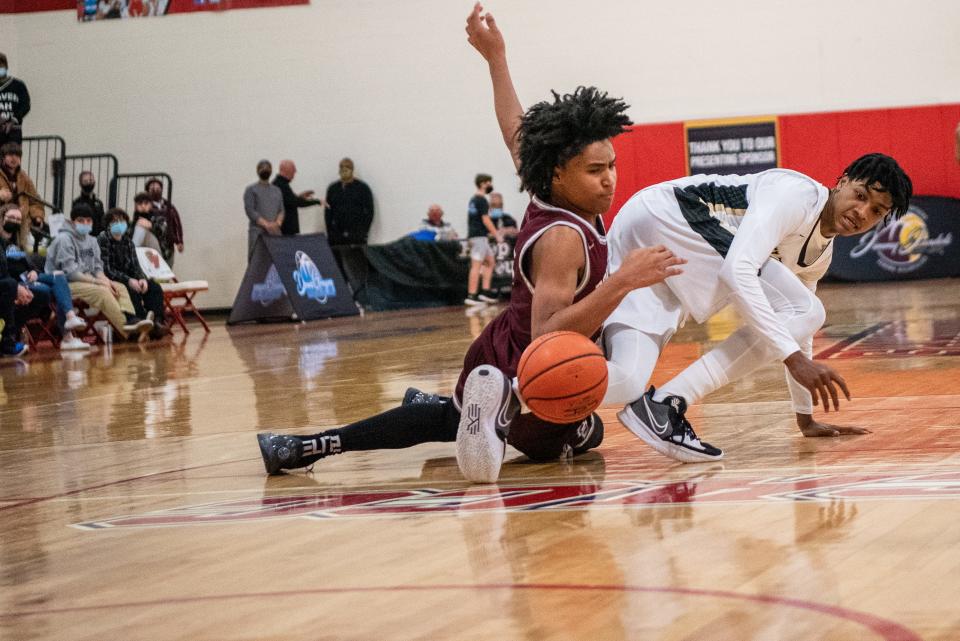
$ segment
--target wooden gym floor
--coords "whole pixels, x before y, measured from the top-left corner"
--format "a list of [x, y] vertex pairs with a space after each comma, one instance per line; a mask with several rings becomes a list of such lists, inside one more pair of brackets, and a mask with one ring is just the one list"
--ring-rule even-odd
[[[654, 453], [615, 422], [616, 407], [603, 410], [607, 438], [598, 450], [568, 463], [534, 465], [510, 451], [498, 486], [469, 486], [460, 479], [451, 444], [430, 444], [406, 450], [346, 454], [319, 462], [312, 473], [265, 477], [253, 434], [266, 428], [309, 433], [395, 406], [408, 384], [448, 393], [458, 374], [462, 353], [490, 315], [468, 315], [461, 309], [421, 310], [294, 325], [261, 325], [175, 335], [174, 345], [122, 346], [81, 357], [63, 357], [49, 349], [22, 362], [0, 361], [0, 640], [184, 640], [639, 639], [702, 641], [957, 640], [960, 630], [960, 281], [822, 287], [829, 322], [817, 337], [816, 351], [843, 372], [856, 396], [834, 420], [873, 429], [872, 435], [813, 440], [801, 437], [792, 420], [781, 368], [773, 365], [718, 392], [688, 414], [701, 436], [728, 452], [722, 464], [682, 466]], [[720, 315], [705, 326], [688, 326], [677, 335], [662, 359], [653, 382], [661, 383], [733, 329], [734, 318]]]

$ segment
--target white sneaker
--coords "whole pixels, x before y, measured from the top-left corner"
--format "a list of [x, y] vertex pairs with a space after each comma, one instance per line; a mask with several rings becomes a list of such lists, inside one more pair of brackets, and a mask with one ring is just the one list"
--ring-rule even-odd
[[75, 336], [71, 336], [62, 340], [60, 346], [60, 351], [71, 351], [86, 350], [90, 349], [90, 345]]
[[493, 483], [497, 481], [505, 453], [506, 437], [510, 423], [519, 409], [519, 403], [512, 392], [510, 381], [495, 367], [481, 364], [470, 373], [464, 387], [461, 414], [456, 440], [456, 456], [459, 468], [467, 480], [477, 483]]
[[74, 316], [68, 319], [67, 319], [64, 326], [64, 330], [67, 331], [81, 330], [86, 328], [87, 324], [83, 319], [78, 316]]

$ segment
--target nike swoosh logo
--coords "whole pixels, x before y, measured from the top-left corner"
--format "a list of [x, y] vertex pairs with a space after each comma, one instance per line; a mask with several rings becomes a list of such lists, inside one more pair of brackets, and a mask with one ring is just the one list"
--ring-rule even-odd
[[653, 429], [656, 434], [661, 435], [666, 434], [670, 426], [668, 421], [662, 424], [657, 421], [654, 414], [649, 405], [646, 397], [644, 397], [644, 403], [649, 419], [653, 425]]

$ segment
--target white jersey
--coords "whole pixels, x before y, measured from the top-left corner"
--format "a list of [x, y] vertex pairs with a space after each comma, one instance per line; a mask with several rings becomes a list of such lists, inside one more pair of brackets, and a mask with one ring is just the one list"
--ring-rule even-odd
[[[782, 359], [800, 348], [778, 321], [759, 284], [758, 274], [764, 263], [772, 257], [782, 262], [813, 290], [818, 279], [827, 271], [832, 255], [832, 242], [819, 234], [819, 221], [829, 193], [825, 186], [795, 171], [776, 169], [750, 175], [696, 175], [654, 185], [637, 193], [621, 208], [608, 234], [610, 272], [618, 269], [623, 258], [633, 249], [661, 244], [688, 261], [682, 274], [664, 281], [686, 312], [701, 323], [738, 297], [738, 308], [746, 322], [771, 341]], [[644, 325], [629, 321], [632, 316], [656, 323], [654, 314], [647, 310], [649, 296], [628, 296], [608, 322], [624, 322], [644, 330]]]

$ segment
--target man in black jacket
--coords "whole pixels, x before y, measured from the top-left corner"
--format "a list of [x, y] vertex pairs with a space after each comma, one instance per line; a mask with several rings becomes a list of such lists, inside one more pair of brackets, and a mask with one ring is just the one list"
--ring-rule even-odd
[[9, 142], [22, 143], [22, 125], [23, 119], [30, 110], [30, 97], [26, 85], [20, 80], [9, 74], [7, 58], [5, 54], [0, 53], [0, 145]]
[[281, 226], [281, 234], [286, 235], [296, 235], [300, 233], [298, 208], [323, 204], [322, 200], [310, 198], [315, 193], [312, 189], [296, 194], [290, 185], [295, 176], [297, 169], [295, 163], [291, 160], [282, 160], [279, 165], [278, 172], [273, 182], [280, 190], [283, 196], [284, 217]]
[[343, 158], [339, 166], [340, 180], [332, 183], [328, 187], [325, 200], [326, 204], [325, 219], [328, 238], [330, 245], [366, 244], [369, 231], [374, 216], [373, 197], [368, 185], [354, 176], [354, 163], [350, 158]]

